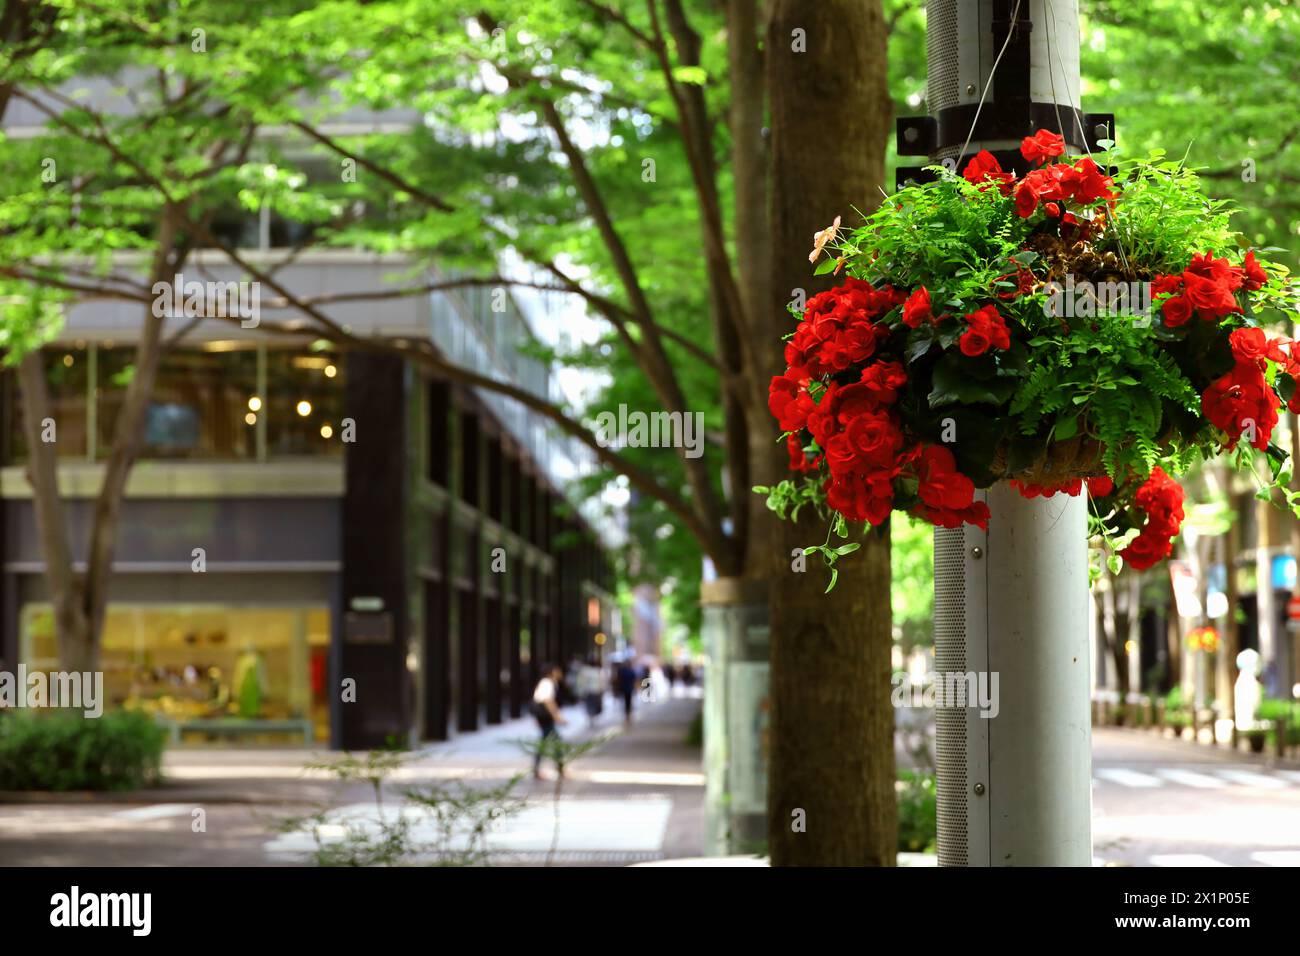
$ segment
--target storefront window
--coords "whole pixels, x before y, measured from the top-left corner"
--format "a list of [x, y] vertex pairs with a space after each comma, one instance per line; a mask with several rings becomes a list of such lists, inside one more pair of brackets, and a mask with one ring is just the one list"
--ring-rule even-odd
[[[343, 418], [343, 363], [335, 353], [292, 349], [266, 349], [262, 354], [265, 369], [259, 372], [259, 350], [255, 344], [213, 341], [202, 348], [168, 349], [162, 356], [145, 419], [141, 457], [146, 459], [253, 460], [262, 457], [342, 456], [345, 433]], [[63, 458], [107, 457], [135, 369], [135, 347], [101, 343], [95, 348], [60, 346], [43, 350], [58, 455]], [[15, 372], [3, 375], [3, 387], [7, 390], [11, 425], [0, 449], [9, 463], [26, 460], [22, 396]]]
[[[222, 459], [247, 459], [256, 456], [256, 413], [250, 410], [250, 401], [256, 405], [256, 349], [223, 349], [169, 349], [161, 359], [144, 426], [143, 456], [150, 458]], [[133, 369], [134, 348], [99, 349], [98, 404], [100, 458], [110, 446]]]
[[[110, 605], [106, 614], [101, 655], [106, 709], [122, 707], [144, 711], [179, 727], [185, 742], [220, 743], [303, 740], [306, 732], [316, 741], [329, 740], [328, 658], [331, 620], [327, 609], [318, 607], [234, 608], [206, 605]], [[52, 670], [58, 667], [57, 645], [49, 605], [26, 605], [22, 631], [22, 658], [30, 669]]]
[[342, 453], [341, 428], [343, 393], [343, 368], [338, 356], [330, 352], [274, 350], [267, 353], [268, 449], [270, 456], [338, 455]]

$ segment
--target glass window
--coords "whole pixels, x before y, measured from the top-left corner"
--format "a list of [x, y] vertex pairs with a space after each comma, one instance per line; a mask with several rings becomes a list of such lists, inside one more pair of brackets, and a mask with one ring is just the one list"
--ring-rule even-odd
[[[88, 453], [88, 432], [89, 424], [87, 395], [89, 368], [89, 355], [84, 343], [80, 347], [64, 346], [42, 350], [50, 404], [50, 413], [54, 421], [54, 445], [59, 458], [85, 458]], [[25, 409], [16, 371], [6, 376], [9, 380], [12, 399], [12, 428], [7, 452], [9, 461], [25, 460], [27, 452], [24, 432], [25, 424]]]
[[[324, 607], [233, 608], [213, 605], [109, 605], [106, 614], [101, 655], [105, 710], [123, 707], [142, 710], [179, 725], [183, 734], [195, 722], [186, 739], [248, 744], [258, 728], [245, 725], [237, 737], [212, 728], [212, 721], [303, 721], [311, 726], [314, 740], [327, 740], [329, 731], [328, 660], [330, 641], [330, 614]], [[31, 670], [55, 670], [59, 665], [50, 606], [34, 603], [23, 608], [23, 660]], [[264, 731], [282, 741], [295, 731], [281, 726]]]
[[[225, 343], [212, 343], [205, 349], [170, 349], [162, 356], [144, 424], [142, 458], [251, 459], [256, 453], [255, 425], [261, 402], [256, 395], [256, 351], [250, 348], [232, 349]], [[106, 457], [134, 369], [135, 348], [100, 348], [98, 359], [98, 457]]]
[[268, 452], [271, 456], [342, 455], [341, 422], [343, 415], [343, 366], [338, 356], [331, 352], [275, 350], [267, 354]]

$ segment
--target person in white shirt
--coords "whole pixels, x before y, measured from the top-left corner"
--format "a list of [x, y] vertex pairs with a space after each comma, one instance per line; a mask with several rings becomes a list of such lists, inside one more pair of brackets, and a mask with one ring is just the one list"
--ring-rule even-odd
[[[564, 724], [568, 722], [558, 707], [558, 686], [563, 677], [562, 669], [557, 665], [546, 665], [542, 671], [542, 676], [534, 691], [531, 711], [538, 723], [541, 735], [535, 755], [533, 773], [536, 778], [541, 779], [540, 767], [543, 755], [547, 748], [547, 741], [552, 738], [558, 739], [557, 724]], [[556, 759], [557, 771], [562, 777], [563, 771], [560, 761]]]

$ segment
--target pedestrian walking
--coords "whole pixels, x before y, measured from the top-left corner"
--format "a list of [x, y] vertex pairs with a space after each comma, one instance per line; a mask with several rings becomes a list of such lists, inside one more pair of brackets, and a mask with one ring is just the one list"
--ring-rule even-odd
[[604, 681], [598, 659], [594, 654], [589, 656], [579, 671], [576, 684], [578, 693], [583, 702], [588, 718], [588, 728], [594, 728], [597, 718], [603, 710]]
[[[546, 665], [543, 669], [543, 674], [534, 691], [531, 711], [539, 726], [540, 736], [534, 761], [533, 774], [535, 778], [541, 779], [541, 762], [551, 740], [558, 742], [559, 738], [556, 724], [566, 724], [567, 720], [559, 709], [558, 702], [559, 687], [563, 679], [563, 670], [557, 665]], [[551, 754], [555, 759], [558, 775], [563, 777], [563, 768], [557, 754]]]
[[625, 722], [631, 723], [633, 705], [632, 701], [638, 684], [639, 673], [632, 657], [628, 656], [620, 663], [617, 673], [617, 682], [618, 692], [623, 701]]

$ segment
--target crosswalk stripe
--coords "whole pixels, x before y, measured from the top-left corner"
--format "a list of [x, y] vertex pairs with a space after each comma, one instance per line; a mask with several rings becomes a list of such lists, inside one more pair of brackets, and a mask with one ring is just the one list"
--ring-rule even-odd
[[1228, 786], [1224, 781], [1208, 775], [1186, 770], [1173, 768], [1157, 768], [1155, 773], [1172, 782], [1199, 789], [1220, 789]]
[[1150, 857], [1150, 863], [1156, 867], [1226, 867], [1226, 864], [1202, 854], [1161, 854]]
[[1274, 777], [1248, 771], [1228, 769], [1217, 770], [1217, 775], [1239, 785], [1267, 789], [1286, 789], [1289, 785], [1284, 781]]
[[1300, 866], [1300, 850], [1285, 850], [1281, 851], [1258, 851], [1251, 854], [1251, 858], [1257, 862], [1270, 866], [1289, 867], [1295, 867]]
[[1103, 768], [1096, 771], [1097, 776], [1108, 781], [1127, 787], [1136, 788], [1156, 788], [1163, 785], [1157, 777], [1124, 768]]

